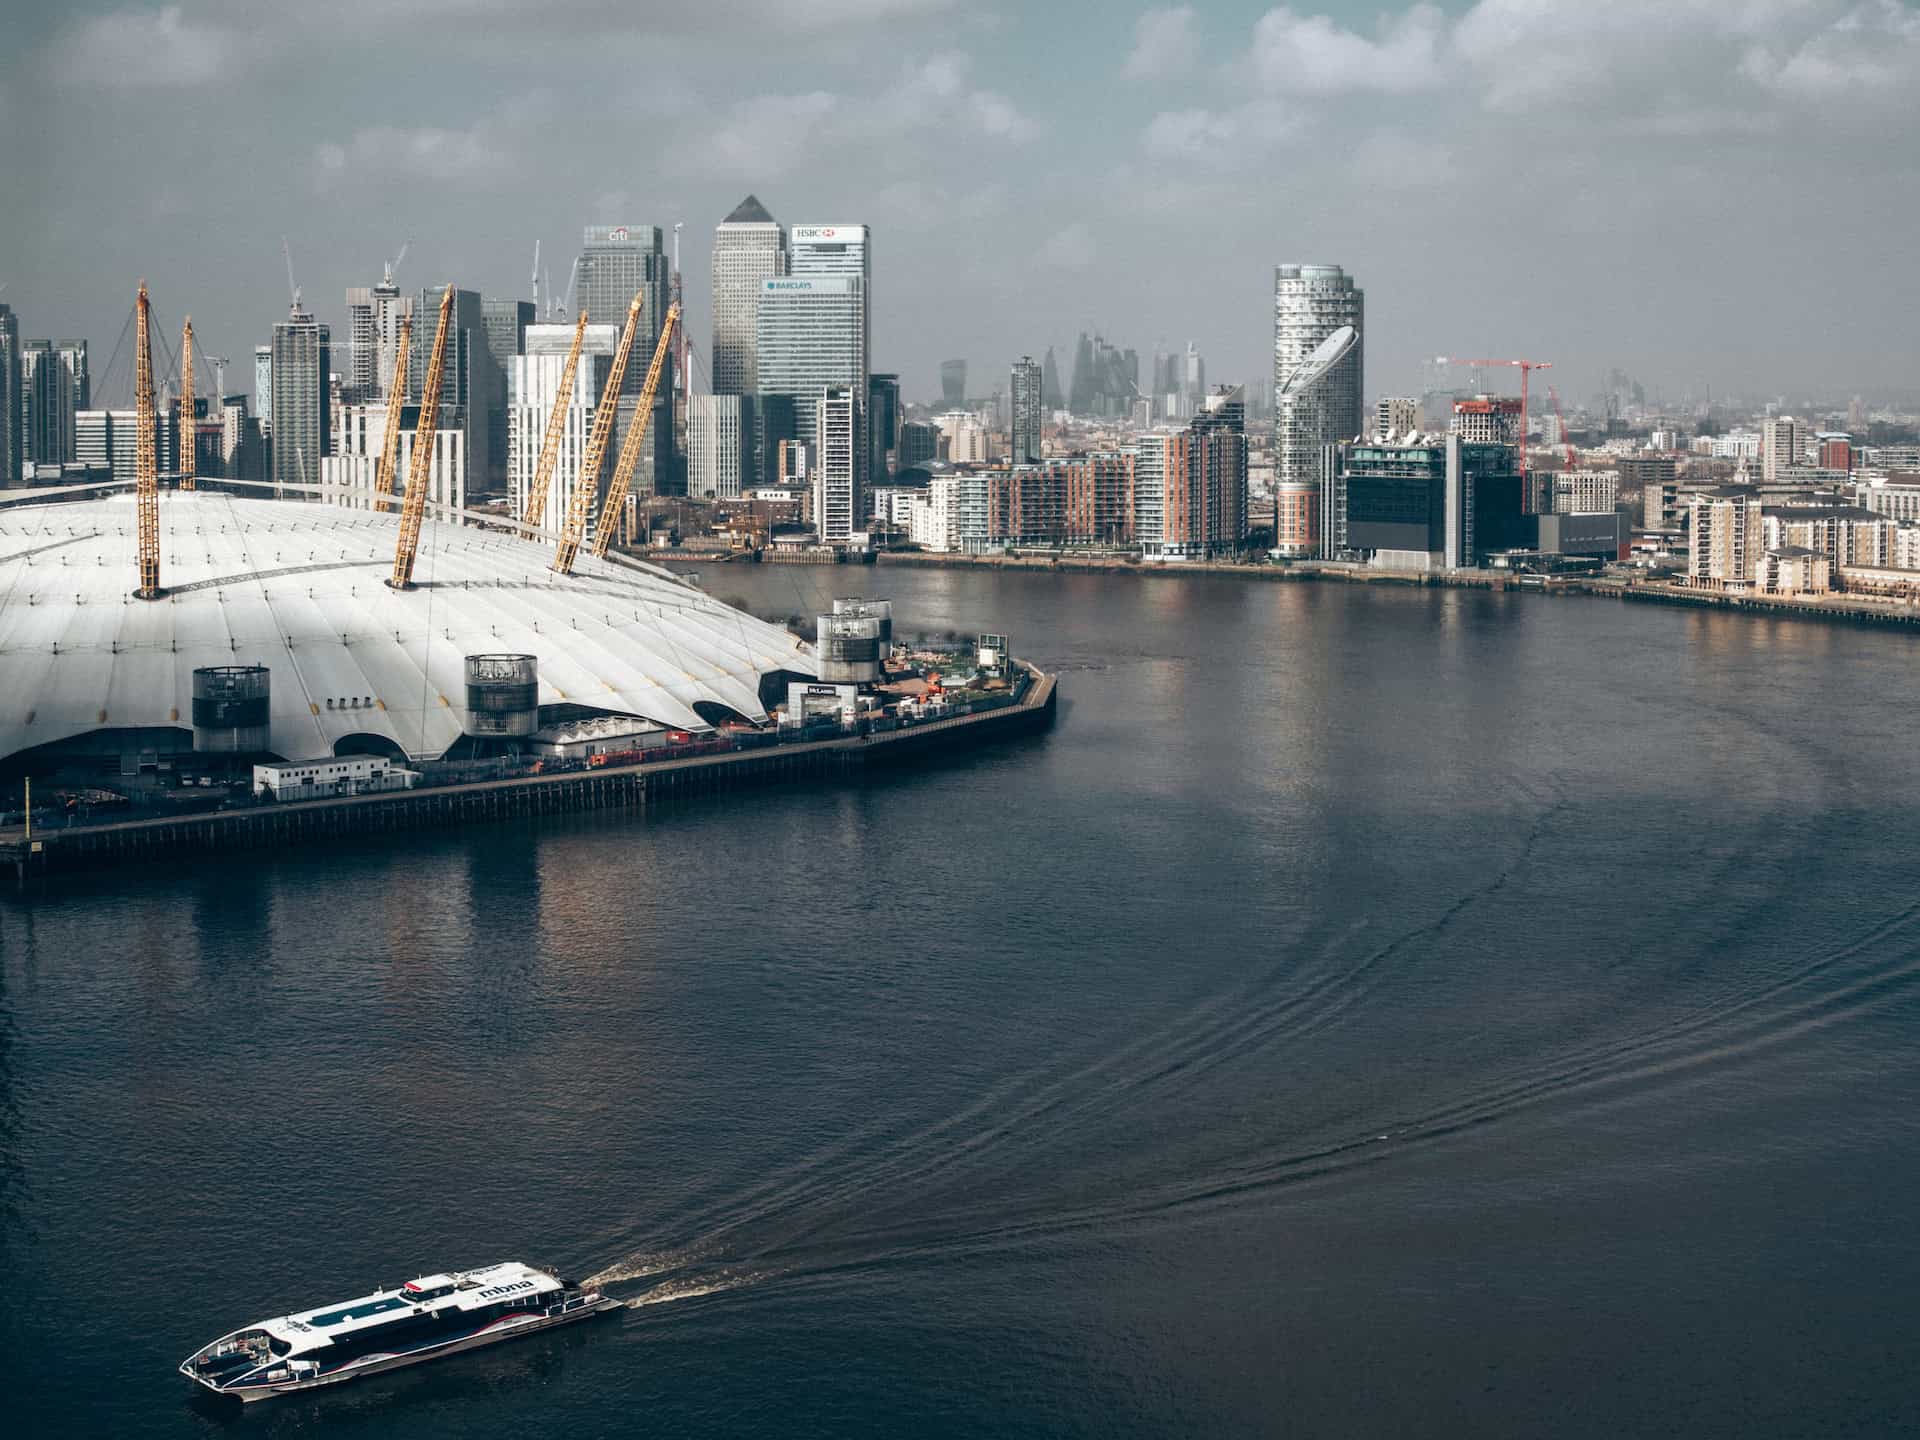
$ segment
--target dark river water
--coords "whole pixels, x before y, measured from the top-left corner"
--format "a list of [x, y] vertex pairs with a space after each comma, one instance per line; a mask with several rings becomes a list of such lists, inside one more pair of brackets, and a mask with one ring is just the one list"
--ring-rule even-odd
[[[1917, 648], [1907, 636], [1587, 601], [1186, 580], [711, 567], [707, 587], [772, 616], [814, 609], [842, 584], [893, 596], [901, 630], [1009, 630], [1020, 652], [1062, 672], [1063, 708], [1053, 733], [852, 786], [758, 792], [627, 815], [487, 827], [77, 880], [0, 910], [0, 1157], [6, 1429], [36, 1436], [1882, 1435], [1919, 1432], [1920, 804], [1913, 765]], [[638, 1304], [607, 1321], [236, 1415], [199, 1408], [173, 1366], [230, 1327], [427, 1272], [512, 1257], [595, 1275]]]

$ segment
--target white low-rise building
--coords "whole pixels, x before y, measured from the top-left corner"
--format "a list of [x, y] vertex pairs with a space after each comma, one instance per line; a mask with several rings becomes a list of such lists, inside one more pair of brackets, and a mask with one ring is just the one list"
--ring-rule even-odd
[[278, 801], [311, 800], [347, 795], [380, 793], [414, 787], [420, 777], [417, 772], [400, 767], [387, 757], [352, 755], [254, 765], [253, 770], [253, 794], [269, 796]]

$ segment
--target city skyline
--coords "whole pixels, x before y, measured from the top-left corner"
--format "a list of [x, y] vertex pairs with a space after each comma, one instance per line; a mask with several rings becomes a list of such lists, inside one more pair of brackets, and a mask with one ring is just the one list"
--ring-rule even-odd
[[[1904, 4], [1778, 3], [1736, 18], [1699, 3], [1644, 7], [1644, 40], [1558, 0], [1485, 0], [1468, 7], [1116, 9], [1103, 24], [914, 0], [850, 0], [797, 15], [750, 2], [632, 20], [624, 6], [563, 4], [553, 23], [591, 46], [546, 47], [480, 0], [377, 7], [388, 43], [367, 53], [350, 3], [336, 26], [204, 0], [175, 6], [84, 5], [26, 19], [0, 78], [0, 119], [58, 105], [68, 118], [18, 163], [19, 199], [0, 221], [9, 302], [28, 336], [85, 336], [104, 361], [142, 275], [168, 324], [190, 311], [211, 349], [241, 355], [285, 313], [284, 232], [309, 309], [345, 338], [344, 293], [412, 236], [402, 289], [448, 279], [492, 297], [527, 297], [536, 239], [558, 290], [584, 224], [685, 222], [682, 260], [695, 341], [710, 333], [707, 236], [747, 192], [783, 218], [857, 213], [880, 235], [872, 362], [901, 372], [909, 399], [933, 398], [940, 358], [965, 354], [983, 376], [1093, 329], [1142, 354], [1195, 340], [1222, 380], [1262, 375], [1259, 309], [1273, 263], [1324, 260], [1365, 276], [1376, 320], [1368, 339], [1371, 388], [1415, 392], [1419, 363], [1439, 352], [1550, 355], [1575, 398], [1618, 364], [1667, 396], [1912, 390], [1903, 324], [1917, 284], [1898, 256], [1912, 217], [1904, 160], [1873, 144], [1917, 104], [1899, 80], [1920, 45], [1920, 12]], [[157, 111], [184, 148], [216, 155], [244, 112], [246, 185], [179, 190], [123, 140]], [[1741, 222], [1766, 180], [1846, 171], [1849, 224], [1810, 204], [1774, 207], [1761, 226]], [[1812, 261], [1871, 285], [1876, 303], [1843, 308], [1793, 276]], [[464, 83], [400, 81], [429, 34]], [[778, 62], [739, 62], [741, 26], [777, 36]]]

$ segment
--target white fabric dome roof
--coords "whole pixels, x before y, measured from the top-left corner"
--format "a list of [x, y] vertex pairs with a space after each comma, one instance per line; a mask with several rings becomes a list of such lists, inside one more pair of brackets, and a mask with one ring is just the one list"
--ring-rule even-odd
[[265, 664], [272, 672], [271, 749], [292, 759], [326, 755], [349, 733], [382, 735], [415, 758], [438, 757], [464, 732], [466, 655], [507, 652], [537, 656], [541, 704], [574, 703], [688, 729], [708, 728], [692, 706], [710, 700], [754, 719], [764, 718], [758, 682], [770, 670], [817, 674], [812, 649], [785, 631], [730, 608], [657, 567], [596, 560], [584, 551], [570, 577], [551, 572], [552, 548], [518, 536], [430, 520], [423, 525], [412, 591], [388, 588], [399, 517], [312, 503], [243, 498], [205, 491], [160, 497], [163, 599], [136, 600], [136, 507], [132, 495], [0, 509], [0, 756], [105, 728], [191, 726], [191, 671], [202, 666]]

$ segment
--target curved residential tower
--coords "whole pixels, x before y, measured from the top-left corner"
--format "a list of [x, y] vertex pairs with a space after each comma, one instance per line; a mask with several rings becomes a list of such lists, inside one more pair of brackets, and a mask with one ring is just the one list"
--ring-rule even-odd
[[[1362, 433], [1364, 293], [1338, 265], [1289, 264], [1275, 267], [1275, 484], [1318, 483], [1320, 476], [1320, 448], [1324, 443], [1354, 439]], [[1331, 363], [1319, 353], [1328, 340], [1345, 327], [1352, 327], [1353, 339]]]

